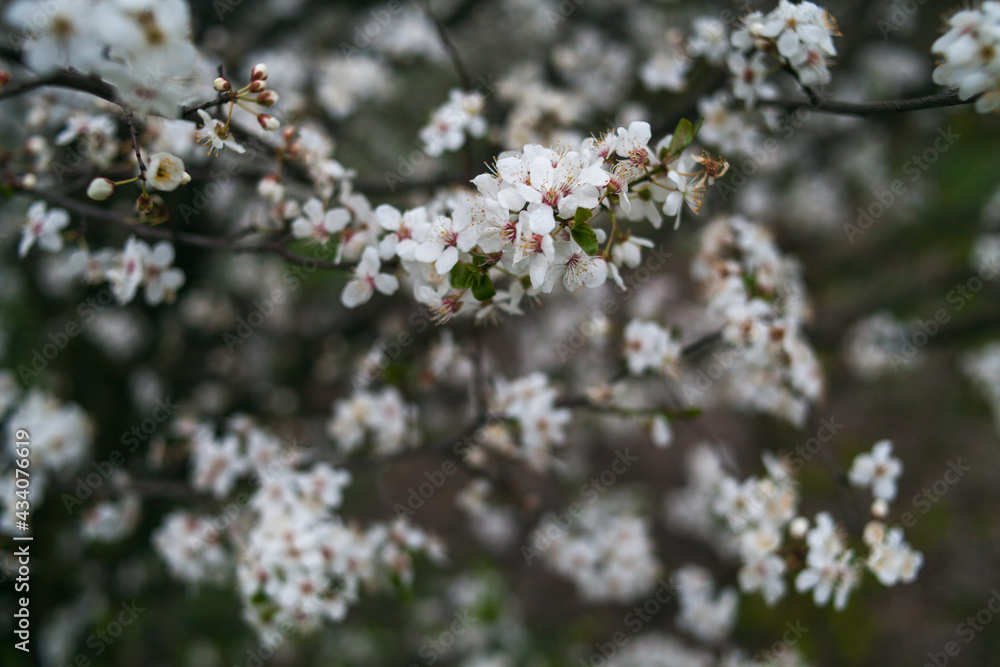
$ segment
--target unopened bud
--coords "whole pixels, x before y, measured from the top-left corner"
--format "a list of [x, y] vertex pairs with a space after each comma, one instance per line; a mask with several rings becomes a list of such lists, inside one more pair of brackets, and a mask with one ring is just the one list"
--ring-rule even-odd
[[872, 516], [878, 519], [883, 519], [887, 516], [889, 509], [887, 501], [881, 498], [880, 498], [873, 501], [870, 509]]
[[144, 193], [137, 198], [135, 207], [138, 212], [143, 213], [148, 213], [152, 211], [153, 207], [153, 203], [151, 198], [148, 194]]
[[258, 121], [263, 129], [267, 131], [274, 131], [280, 129], [280, 123], [277, 119], [270, 115], [264, 114], [259, 114], [257, 117]]
[[262, 80], [266, 80], [268, 77], [268, 68], [266, 64], [261, 63], [254, 66], [252, 70], [251, 77], [252, 81]]
[[47, 143], [43, 136], [35, 135], [27, 139], [24, 146], [26, 152], [30, 155], [37, 155], [44, 151]]
[[278, 94], [270, 90], [266, 90], [260, 93], [256, 99], [256, 102], [261, 105], [266, 107], [270, 107], [274, 105], [278, 102], [279, 98]]
[[214, 80], [214, 89], [219, 92], [226, 92], [230, 91], [232, 87], [229, 81], [223, 77], [219, 77]]
[[188, 172], [184, 172], [181, 181], [180, 185], [186, 185], [191, 182], [192, 178], [190, 174]]
[[802, 516], [799, 516], [792, 520], [789, 527], [789, 533], [793, 539], [800, 539], [805, 536], [809, 529], [809, 523], [808, 519]]
[[37, 176], [33, 173], [29, 173], [24, 175], [21, 179], [21, 188], [28, 190], [32, 190], [36, 187], [38, 180]]
[[99, 177], [92, 180], [87, 189], [87, 196], [92, 199], [100, 201], [108, 199], [115, 192], [115, 182], [103, 177]]
[[265, 80], [258, 79], [253, 81], [249, 86], [249, 91], [252, 93], [257, 93], [261, 92], [265, 90], [267, 85]]

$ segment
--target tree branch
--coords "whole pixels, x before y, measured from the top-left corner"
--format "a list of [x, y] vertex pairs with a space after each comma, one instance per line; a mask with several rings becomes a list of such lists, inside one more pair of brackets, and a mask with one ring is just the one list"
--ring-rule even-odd
[[758, 100], [758, 106], [780, 107], [790, 111], [805, 107], [814, 111], [866, 117], [908, 112], [936, 108], [973, 104], [979, 96], [964, 100], [959, 99], [957, 88], [942, 93], [914, 98], [864, 103], [817, 99], [800, 101], [786, 99]]

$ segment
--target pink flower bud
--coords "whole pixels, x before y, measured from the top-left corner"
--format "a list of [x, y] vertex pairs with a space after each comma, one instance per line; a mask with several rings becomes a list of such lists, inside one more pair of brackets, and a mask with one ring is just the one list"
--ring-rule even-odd
[[219, 92], [226, 92], [230, 91], [232, 87], [229, 81], [223, 77], [219, 77], [214, 80], [214, 89]]
[[264, 91], [266, 88], [266, 81], [259, 79], [252, 82], [249, 87], [249, 91], [252, 93], [258, 93]]
[[266, 90], [258, 95], [256, 102], [261, 105], [266, 107], [270, 107], [276, 104], [279, 98], [278, 94], [272, 91]]
[[254, 66], [252, 70], [251, 79], [252, 81], [261, 80], [266, 80], [268, 77], [268, 68], [266, 64], [261, 63]]
[[269, 131], [273, 131], [278, 130], [281, 126], [279, 121], [271, 115], [263, 114], [259, 114], [257, 117], [258, 121], [263, 129]]
[[92, 180], [86, 191], [89, 198], [100, 201], [108, 199], [115, 192], [115, 183], [108, 179], [103, 177], [99, 177]]

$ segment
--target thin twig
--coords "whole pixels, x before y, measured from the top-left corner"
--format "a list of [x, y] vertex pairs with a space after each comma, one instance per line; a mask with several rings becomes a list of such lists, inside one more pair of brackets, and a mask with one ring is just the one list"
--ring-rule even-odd
[[909, 112], [937, 108], [973, 104], [979, 96], [964, 100], [959, 99], [957, 88], [942, 93], [914, 98], [863, 103], [859, 103], [833, 100], [796, 100], [782, 99], [762, 100], [758, 101], [758, 106], [778, 107], [790, 110], [806, 107], [814, 111], [866, 117]]
[[448, 53], [454, 68], [463, 88], [468, 92], [474, 89], [472, 79], [460, 53], [447, 31], [442, 24], [437, 18], [431, 8], [428, 0], [421, 0], [422, 7], [427, 17], [434, 25], [440, 40]]

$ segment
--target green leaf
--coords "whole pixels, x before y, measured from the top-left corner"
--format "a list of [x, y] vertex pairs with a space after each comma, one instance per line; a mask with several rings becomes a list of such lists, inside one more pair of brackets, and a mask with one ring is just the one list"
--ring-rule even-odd
[[592, 228], [585, 222], [577, 222], [573, 227], [571, 231], [572, 237], [588, 255], [592, 256], [598, 254], [599, 250], [599, 245], [596, 234]]
[[466, 263], [459, 263], [455, 265], [450, 273], [450, 280], [452, 287], [459, 289], [471, 287], [474, 285], [480, 273], [474, 265]]
[[668, 150], [668, 155], [673, 156], [678, 155], [690, 145], [693, 141], [702, 124], [703, 119], [699, 119], [696, 125], [692, 125], [687, 119], [681, 119], [678, 124], [673, 134]]
[[472, 293], [476, 300], [481, 301], [486, 301], [492, 298], [496, 295], [496, 291], [492, 281], [488, 274], [480, 274], [476, 282], [472, 286]]
[[591, 218], [593, 214], [591, 210], [581, 207], [576, 210], [574, 218], [574, 226], [586, 223]]

